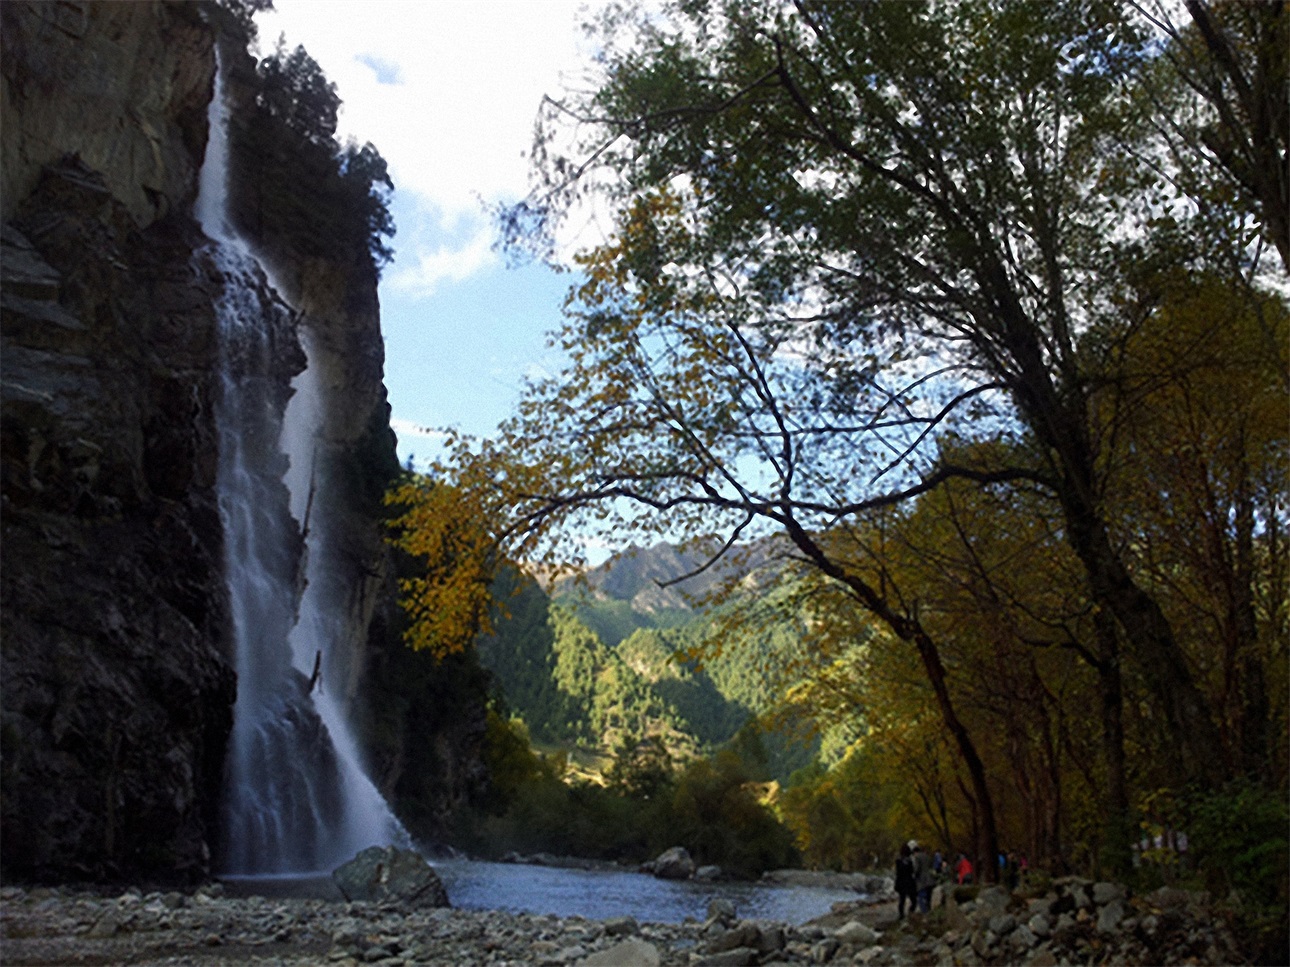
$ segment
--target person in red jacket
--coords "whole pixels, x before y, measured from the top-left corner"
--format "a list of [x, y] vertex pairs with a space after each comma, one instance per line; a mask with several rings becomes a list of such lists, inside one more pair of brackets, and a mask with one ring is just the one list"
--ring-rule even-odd
[[956, 862], [954, 870], [957, 885], [971, 884], [974, 870], [971, 862], [964, 854], [960, 853]]

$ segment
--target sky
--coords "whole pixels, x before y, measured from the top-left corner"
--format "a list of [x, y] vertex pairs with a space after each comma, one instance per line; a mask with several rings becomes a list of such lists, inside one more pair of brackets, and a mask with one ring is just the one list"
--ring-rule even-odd
[[385, 376], [402, 463], [415, 454], [418, 466], [437, 452], [435, 430], [449, 426], [474, 435], [487, 435], [513, 409], [524, 377], [552, 371], [559, 361], [545, 346], [545, 335], [560, 323], [560, 305], [570, 279], [537, 264], [508, 269], [505, 257], [494, 250], [495, 230], [487, 208], [522, 198], [529, 186], [526, 157], [542, 95], [556, 95], [584, 75], [590, 56], [580, 25], [587, 17], [584, 2], [571, 0], [274, 0], [274, 10], [257, 15], [261, 50], [268, 53], [283, 34], [289, 49], [302, 44], [337, 88], [342, 104], [337, 135], [373, 143], [387, 162], [395, 188], [390, 207], [396, 224], [393, 262], [385, 268], [379, 291], [385, 344]]

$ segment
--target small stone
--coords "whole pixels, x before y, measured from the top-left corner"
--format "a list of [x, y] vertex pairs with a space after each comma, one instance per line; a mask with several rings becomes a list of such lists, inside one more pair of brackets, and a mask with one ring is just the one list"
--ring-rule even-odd
[[1098, 933], [1105, 934], [1114, 932], [1124, 916], [1124, 906], [1121, 900], [1117, 899], [1104, 906], [1099, 913], [1096, 926]]
[[[696, 967], [750, 967], [759, 963], [759, 955], [755, 949], [747, 947], [738, 947], [732, 949], [705, 955], [695, 962]], [[614, 967], [618, 967], [618, 962], [613, 962]], [[605, 967], [611, 967], [607, 961]]]
[[220, 946], [224, 941], [218, 933], [208, 933], [202, 942], [207, 946]]
[[755, 948], [760, 938], [760, 932], [756, 924], [750, 923], [742, 923], [725, 930], [715, 925], [705, 944], [707, 952], [718, 953], [741, 947]]
[[758, 938], [755, 947], [763, 954], [773, 953], [783, 950], [786, 945], [786, 934], [783, 926], [778, 924], [768, 924], [758, 926]]
[[988, 925], [991, 932], [999, 936], [1003, 936], [1011, 932], [1016, 927], [1017, 923], [1015, 916], [1008, 914], [1000, 914], [990, 918]]
[[1123, 900], [1128, 893], [1124, 885], [1107, 882], [1098, 882], [1093, 885], [1093, 900], [1099, 906], [1103, 906], [1116, 900]]
[[646, 941], [636, 938], [632, 938], [592, 954], [580, 961], [580, 967], [659, 967], [661, 960], [658, 949]]
[[709, 921], [717, 921], [728, 925], [736, 921], [736, 909], [732, 901], [726, 898], [714, 897], [707, 905], [707, 917]]
[[840, 944], [836, 938], [828, 938], [813, 945], [810, 949], [810, 958], [812, 963], [821, 964], [830, 962], [838, 951]]
[[608, 936], [623, 936], [639, 934], [640, 930], [637, 920], [631, 916], [622, 916], [606, 919], [603, 924], [604, 931]]
[[115, 916], [109, 913], [104, 915], [92, 926], [88, 932], [88, 936], [95, 938], [105, 938], [114, 936], [121, 930], [121, 925]]
[[1005, 887], [999, 886], [992, 886], [981, 889], [975, 901], [977, 909], [988, 911], [990, 915], [1002, 913], [1007, 909], [1011, 896]]
[[1008, 942], [1015, 951], [1023, 953], [1033, 947], [1037, 942], [1037, 937], [1026, 925], [1020, 925], [1008, 935]]
[[1043, 913], [1035, 913], [1029, 920], [1026, 925], [1031, 932], [1037, 936], [1042, 937], [1048, 936], [1051, 932], [1051, 922], [1048, 916]]

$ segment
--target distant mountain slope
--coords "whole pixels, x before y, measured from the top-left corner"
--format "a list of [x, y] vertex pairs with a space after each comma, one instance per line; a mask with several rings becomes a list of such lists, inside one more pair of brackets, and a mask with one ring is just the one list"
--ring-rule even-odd
[[[774, 600], [777, 575], [768, 547], [754, 548], [751, 558], [764, 566], [762, 576], [749, 583], [740, 600], [714, 611], [700, 607], [703, 595], [735, 574], [733, 562], [721, 562], [685, 584], [693, 585], [688, 597], [678, 589], [658, 586], [699, 568], [707, 559], [700, 553], [662, 544], [647, 549], [632, 548], [585, 575], [585, 581], [560, 580], [549, 598], [532, 578], [505, 577], [497, 589], [508, 602], [509, 617], [499, 622], [497, 633], [478, 642], [481, 661], [493, 674], [512, 711], [524, 719], [533, 737], [543, 743], [583, 745], [609, 754], [624, 737], [662, 736], [675, 757], [682, 759], [713, 750], [732, 740], [755, 716], [769, 709], [783, 689], [778, 671], [800, 650], [803, 629], [797, 617], [788, 614], [759, 631], [728, 631], [719, 654], [709, 656], [702, 667], [684, 657], [712, 635], [722, 610]], [[815, 748], [792, 748], [770, 737], [771, 772], [781, 778], [808, 761]]]

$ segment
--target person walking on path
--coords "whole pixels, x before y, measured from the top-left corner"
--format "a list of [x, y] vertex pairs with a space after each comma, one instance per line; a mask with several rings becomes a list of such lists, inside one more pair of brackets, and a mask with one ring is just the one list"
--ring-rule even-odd
[[898, 896], [898, 919], [904, 919], [907, 900], [910, 913], [914, 910], [917, 892], [915, 882], [914, 863], [910, 844], [902, 844], [895, 868], [895, 890]]
[[908, 842], [914, 861], [914, 868], [915, 886], [917, 893], [917, 908], [920, 913], [927, 914], [930, 910], [931, 893], [935, 883], [935, 874], [932, 868], [931, 856], [923, 851], [915, 839]]

